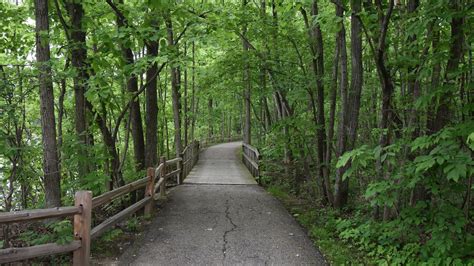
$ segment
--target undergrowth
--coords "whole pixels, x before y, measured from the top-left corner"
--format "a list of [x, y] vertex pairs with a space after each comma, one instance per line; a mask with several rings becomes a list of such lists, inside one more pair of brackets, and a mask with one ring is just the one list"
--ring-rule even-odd
[[269, 193], [281, 201], [296, 219], [308, 232], [316, 247], [318, 247], [328, 262], [332, 265], [365, 264], [372, 264], [368, 258], [364, 258], [363, 254], [355, 248], [352, 244], [344, 243], [339, 237], [336, 224], [337, 218], [337, 214], [334, 210], [325, 208], [314, 208], [314, 203], [312, 204], [309, 199], [299, 198], [294, 195], [284, 185], [272, 185], [266, 188]]

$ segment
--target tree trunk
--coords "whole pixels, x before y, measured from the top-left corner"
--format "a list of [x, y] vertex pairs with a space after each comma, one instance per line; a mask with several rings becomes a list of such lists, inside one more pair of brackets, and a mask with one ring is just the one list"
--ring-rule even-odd
[[48, 4], [48, 0], [35, 0], [36, 34], [36, 59], [38, 63], [39, 71], [40, 106], [41, 120], [41, 127], [43, 146], [43, 166], [46, 207], [54, 207], [61, 206], [61, 189], [60, 184], [61, 174], [59, 170], [58, 152], [56, 140], [56, 124], [54, 114], [54, 103], [53, 86], [50, 62], [49, 35]]
[[39, 67], [39, 74], [40, 106], [42, 135], [43, 151], [43, 166], [44, 176], [45, 198], [45, 207], [56, 207], [61, 205], [61, 199], [60, 180], [61, 178], [57, 150], [56, 130], [54, 108], [54, 101], [52, 77], [50, 62], [49, 31], [48, 8], [48, 0], [35, 0], [36, 36], [36, 56]]
[[[377, 40], [378, 44], [374, 53], [374, 57], [380, 84], [382, 89], [382, 96], [381, 115], [379, 129], [380, 127], [381, 133], [379, 140], [379, 145], [381, 149], [385, 148], [390, 142], [390, 133], [391, 129], [390, 127], [392, 119], [392, 97], [394, 89], [393, 81], [389, 69], [387, 69], [385, 60], [386, 56], [386, 38], [388, 27], [394, 7], [394, 0], [390, 0], [387, 12], [381, 19], [380, 33]], [[376, 170], [378, 178], [387, 178], [387, 174], [384, 170], [384, 163], [379, 156], [376, 161]], [[384, 220], [389, 219], [390, 210], [390, 206], [384, 206]]]
[[[244, 88], [243, 88], [245, 116], [243, 138], [243, 142], [251, 145], [251, 82], [249, 56], [249, 46], [247, 40], [246, 42], [247, 25], [244, 25], [242, 31], [243, 59], [244, 63], [243, 72], [243, 80]], [[247, 0], [243, 0], [243, 8], [245, 9], [247, 4]]]
[[[173, 112], [174, 127], [175, 152], [178, 157], [182, 150], [181, 135], [180, 114], [179, 79], [179, 75], [177, 67], [170, 65], [171, 82], [172, 102]], [[169, 9], [165, 17], [165, 21], [167, 29], [168, 46], [170, 50], [176, 52], [176, 46], [174, 42], [174, 36], [173, 29], [170, 12], [169, 13]]]
[[[340, 53], [340, 92], [342, 101], [341, 104], [341, 109], [339, 114], [338, 137], [336, 157], [337, 159], [347, 151], [347, 132], [349, 108], [348, 87], [347, 59], [346, 40], [346, 34], [344, 24], [341, 22], [341, 28], [338, 34], [336, 42], [339, 47]], [[347, 180], [343, 180], [344, 168], [338, 168], [336, 170], [334, 192], [334, 208], [341, 208], [347, 204], [348, 198], [348, 184]], [[336, 7], [336, 15], [341, 18], [343, 17], [343, 10], [340, 4], [342, 2], [338, 1], [339, 3]]]
[[208, 138], [210, 138], [214, 135], [213, 128], [213, 102], [212, 98], [209, 97], [208, 102]]
[[196, 105], [195, 92], [196, 94], [195, 87], [195, 43], [193, 40], [192, 45], [192, 69], [191, 88], [191, 125], [190, 138], [192, 142], [194, 140], [194, 136], [196, 117]]
[[83, 25], [84, 10], [81, 2], [77, 1], [71, 1], [67, 3], [67, 8], [71, 23], [70, 37], [71, 53], [71, 63], [76, 71], [73, 81], [74, 85], [75, 111], [75, 128], [78, 141], [82, 144], [78, 146], [78, 152], [81, 158], [78, 160], [79, 176], [82, 177], [86, 175], [90, 172], [90, 162], [87, 161], [88, 155], [87, 145], [90, 145], [90, 140], [88, 140], [88, 128], [86, 112], [86, 101], [85, 94], [87, 85], [87, 81], [89, 77], [87, 71], [87, 65], [86, 32]]
[[[303, 15], [308, 32], [312, 57], [312, 67], [316, 81], [316, 92], [317, 100], [315, 121], [317, 130], [316, 134], [317, 136], [317, 160], [319, 176], [322, 181], [321, 183], [323, 188], [327, 203], [333, 204], [334, 201], [332, 192], [330, 188], [329, 171], [326, 161], [326, 151], [327, 139], [325, 123], [324, 96], [324, 85], [323, 81], [324, 75], [324, 56], [322, 32], [319, 24], [311, 26], [307, 17], [306, 13], [303, 8], [302, 11]], [[312, 3], [311, 13], [312, 17], [317, 17], [319, 12], [318, 8], [317, 1], [315, 0]], [[313, 93], [310, 92], [311, 99], [314, 98]], [[312, 105], [314, 109], [314, 101], [312, 100], [313, 104]]]
[[[184, 78], [184, 95], [183, 104], [184, 106], [183, 111], [184, 141], [184, 146], [185, 148], [188, 144], [189, 119], [189, 115], [188, 110], [189, 112], [188, 103], [188, 70], [186, 65], [185, 67], [183, 80]], [[185, 44], [184, 47], [184, 55], [186, 58], [187, 54], [187, 44]]]
[[336, 106], [337, 94], [338, 84], [339, 66], [340, 50], [340, 46], [336, 44], [335, 49], [333, 63], [332, 76], [332, 80], [330, 96], [330, 107], [329, 118], [328, 133], [326, 151], [326, 163], [328, 164], [328, 168], [331, 164], [333, 145], [334, 131], [336, 112]]
[[[146, 93], [146, 112], [145, 116], [146, 124], [146, 142], [145, 149], [146, 153], [145, 158], [145, 167], [154, 167], [157, 162], [157, 138], [158, 130], [157, 126], [158, 112], [157, 87], [158, 73], [158, 67], [156, 62], [149, 67], [146, 73], [146, 79], [147, 85], [145, 93]], [[147, 55], [152, 58], [158, 56], [159, 45], [158, 41], [149, 41], [147, 45]]]
[[[449, 56], [444, 77], [444, 86], [454, 86], [458, 75], [454, 73], [458, 68], [463, 55], [464, 34], [463, 31], [464, 17], [458, 14], [462, 9], [462, 1], [458, 0], [452, 0], [449, 5], [451, 10], [454, 14], [450, 22], [451, 34], [451, 44], [449, 50]], [[454, 98], [454, 90], [450, 89], [445, 89], [443, 94], [439, 98], [439, 104], [436, 113], [435, 119], [430, 124], [428, 129], [431, 134], [440, 130], [449, 123], [452, 119], [453, 112], [450, 108], [452, 102]]]
[[[351, 8], [352, 10], [351, 19], [351, 85], [350, 89], [347, 93], [346, 100], [346, 106], [347, 108], [345, 112], [344, 125], [341, 133], [347, 135], [343, 137], [344, 144], [339, 151], [338, 156], [341, 156], [344, 152], [352, 150], [355, 146], [356, 136], [358, 125], [360, 105], [361, 94], [363, 82], [362, 40], [362, 27], [361, 23], [357, 17], [361, 10], [361, 0], [351, 0]], [[335, 207], [340, 208], [347, 204], [348, 199], [349, 185], [347, 178], [341, 181], [342, 177], [350, 166], [350, 162], [348, 164], [338, 169], [336, 173], [336, 183], [339, 183], [339, 192], [336, 196]], [[342, 15], [340, 10], [339, 10], [337, 14]]]
[[112, 133], [107, 126], [106, 120], [104, 119], [105, 115], [100, 114], [95, 111], [90, 103], [86, 101], [86, 106], [91, 112], [94, 118], [96, 123], [100, 130], [102, 134], [104, 143], [111, 158], [111, 166], [112, 170], [110, 171], [111, 179], [108, 183], [108, 189], [112, 190], [114, 186], [119, 187], [125, 185], [125, 184], [120, 167], [120, 159], [117, 150], [114, 137], [113, 137]]
[[[136, 170], [141, 170], [145, 169], [145, 146], [142, 121], [139, 100], [138, 96], [131, 104], [130, 108], [131, 116], [132, 137], [134, 146], [134, 155], [136, 166]], [[123, 58], [125, 65], [133, 66], [134, 62], [134, 58], [132, 50], [129, 46], [128, 48], [123, 42], [120, 44]], [[138, 80], [136, 74], [131, 73], [127, 81], [127, 89], [132, 95], [138, 91]], [[126, 27], [126, 19], [121, 15], [117, 15], [117, 24], [119, 29], [122, 29]], [[119, 3], [123, 5], [123, 0], [120, 0]]]

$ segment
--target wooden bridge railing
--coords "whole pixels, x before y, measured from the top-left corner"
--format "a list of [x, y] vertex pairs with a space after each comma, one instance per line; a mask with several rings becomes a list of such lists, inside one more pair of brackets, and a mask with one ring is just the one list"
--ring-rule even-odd
[[260, 177], [259, 162], [261, 158], [259, 151], [254, 147], [248, 144], [244, 143], [242, 145], [242, 160], [244, 164], [250, 172], [252, 176], [256, 178], [259, 184], [261, 183]]
[[[198, 160], [199, 150], [200, 145], [198, 141], [194, 141], [184, 149], [182, 154], [178, 157], [170, 160], [168, 160], [161, 156], [159, 165], [155, 168], [148, 168], [146, 177], [140, 179], [116, 189], [105, 193], [93, 198], [91, 191], [78, 191], [75, 195], [75, 206], [21, 211], [0, 214], [0, 224], [29, 221], [43, 219], [74, 216], [74, 241], [64, 245], [60, 245], [53, 243], [38, 245], [29, 247], [0, 249], [0, 264], [25, 260], [37, 257], [73, 252], [73, 265], [89, 265], [91, 240], [95, 239], [112, 227], [127, 217], [144, 208], [144, 214], [147, 215], [153, 211], [154, 201], [160, 198], [166, 196], [166, 181], [173, 177], [177, 177], [177, 184], [181, 184], [192, 168]], [[91, 229], [93, 209], [111, 202], [115, 199], [142, 188], [146, 188], [144, 198], [133, 204]], [[155, 193], [159, 188], [159, 194]]]
[[209, 147], [210, 146], [214, 144], [228, 142], [243, 140], [241, 135], [236, 135], [234, 136], [214, 136], [208, 137], [204, 139], [202, 139], [198, 142], [201, 144], [201, 148]]
[[[189, 174], [193, 167], [195, 165], [199, 158], [199, 154], [200, 144], [198, 141], [194, 141], [184, 149], [180, 156], [183, 160], [182, 165], [183, 171], [182, 175], [184, 179], [188, 174]], [[182, 180], [180, 180], [181, 184]]]

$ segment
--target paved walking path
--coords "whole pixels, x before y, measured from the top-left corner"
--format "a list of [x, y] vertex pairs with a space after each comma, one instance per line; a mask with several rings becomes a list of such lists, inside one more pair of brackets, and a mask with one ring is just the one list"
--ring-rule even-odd
[[175, 188], [143, 237], [134, 244], [120, 259], [121, 264], [126, 265], [275, 265], [326, 265], [324, 259], [303, 230], [281, 204], [281, 203], [259, 187], [240, 161], [239, 151], [241, 146], [240, 141], [212, 146], [202, 152], [198, 163], [182, 185]]

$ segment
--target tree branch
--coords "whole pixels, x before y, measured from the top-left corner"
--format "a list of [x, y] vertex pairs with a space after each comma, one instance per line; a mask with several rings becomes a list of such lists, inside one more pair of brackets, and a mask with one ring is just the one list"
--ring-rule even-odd
[[113, 0], [106, 0], [106, 1], [116, 14], [124, 23], [127, 26], [129, 26], [128, 21], [124, 15], [120, 10], [112, 1]]
[[70, 39], [69, 32], [70, 28], [69, 26], [66, 22], [62, 14], [62, 12], [59, 5], [58, 0], [54, 0], [54, 3], [60, 22], [64, 29], [66, 38], [69, 43]]
[[124, 108], [120, 113], [118, 117], [117, 116], [117, 121], [112, 135], [114, 139], [115, 140], [118, 133], [119, 127], [123, 118], [130, 107], [132, 102], [136, 100], [138, 97], [146, 88], [151, 82], [155, 80], [166, 64], [167, 62], [163, 63], [162, 63], [160, 67], [157, 71], [152, 77], [151, 79], [141, 86], [139, 90], [134, 93], [132, 97]]

